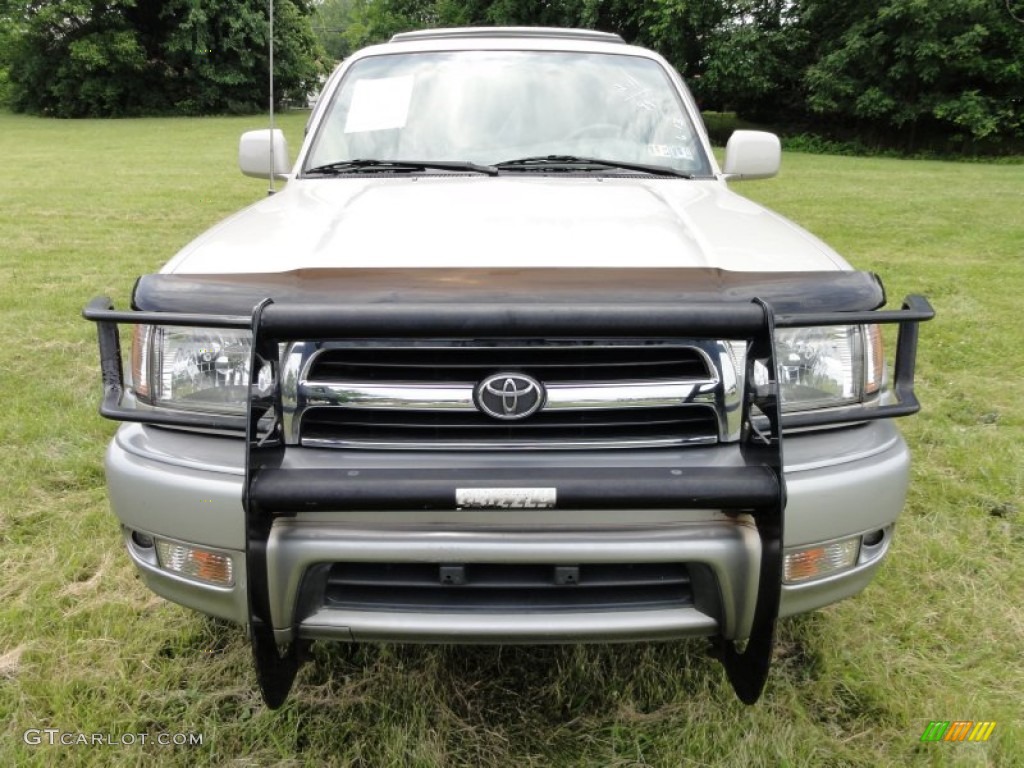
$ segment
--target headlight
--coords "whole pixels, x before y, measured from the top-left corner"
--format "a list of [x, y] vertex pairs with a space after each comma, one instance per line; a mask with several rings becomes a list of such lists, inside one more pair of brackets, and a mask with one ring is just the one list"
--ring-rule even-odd
[[243, 331], [190, 327], [136, 326], [133, 342], [132, 359], [133, 388], [137, 398], [152, 405], [182, 409], [221, 412], [243, 412], [246, 405], [250, 371], [251, 333]]
[[[777, 372], [783, 412], [801, 411], [849, 405], [859, 403], [879, 392], [883, 384], [884, 368], [881, 333], [878, 325], [866, 326], [833, 326], [776, 330], [775, 338]], [[755, 364], [755, 379], [766, 382], [767, 376], [762, 364]]]

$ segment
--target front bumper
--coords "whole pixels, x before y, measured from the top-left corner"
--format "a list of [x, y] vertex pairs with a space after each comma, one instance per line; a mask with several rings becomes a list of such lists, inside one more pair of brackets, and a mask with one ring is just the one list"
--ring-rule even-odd
[[[827, 502], [835, 515], [833, 479], [852, 490], [842, 506], [856, 515], [864, 488], [878, 492], [867, 464], [849, 481], [853, 462], [879, 463], [877, 443], [831, 478], [823, 477], [837, 452], [818, 451], [805, 471], [783, 463], [783, 431], [863, 421], [884, 425], [887, 418], [917, 412], [913, 381], [918, 323], [933, 314], [925, 299], [910, 296], [901, 311], [854, 310], [778, 314], [762, 299], [716, 301], [706, 297], [691, 302], [485, 302], [463, 305], [369, 303], [362, 305], [259, 302], [250, 318], [207, 314], [114, 311], [105, 297], [94, 300], [85, 315], [98, 322], [105, 395], [100, 413], [121, 420], [180, 427], [245, 430], [244, 456], [225, 473], [235, 480], [241, 465], [241, 542], [222, 522], [216, 536], [231, 543], [233, 552], [186, 552], [184, 558], [207, 563], [230, 557], [246, 567], [233, 584], [244, 584], [246, 612], [260, 686], [270, 707], [281, 706], [294, 680], [305, 639], [326, 636], [496, 642], [663, 637], [714, 632], [719, 655], [740, 699], [751, 704], [759, 698], [770, 667], [776, 619], [780, 614], [790, 474], [818, 489], [804, 494], [804, 506]], [[457, 338], [507, 340], [510, 334], [523, 338], [704, 338], [741, 340], [746, 351], [740, 383], [738, 441], [678, 452], [608, 450], [599, 457], [478, 454], [475, 458], [409, 455], [404, 467], [386, 452], [364, 457], [303, 446], [287, 436], [280, 345], [312, 339]], [[124, 406], [117, 322], [251, 328], [249, 395], [244, 418], [140, 410]], [[898, 322], [894, 403], [782, 416], [777, 376], [774, 328]], [[351, 597], [378, 579], [357, 565], [387, 556], [385, 567], [428, 583], [411, 563], [437, 568], [443, 584], [467, 584], [465, 569], [511, 577], [511, 609], [490, 610], [487, 602], [457, 618], [407, 602], [402, 622], [390, 615], [390, 599], [379, 596], [352, 612]], [[646, 618], [613, 623], [574, 602], [582, 566], [609, 579], [620, 594], [660, 579], [649, 563], [678, 564], [669, 579], [681, 585], [683, 597], [653, 599], [642, 587], [639, 602], [619, 604], [618, 620], [636, 606]], [[547, 570], [571, 579], [567, 611], [558, 599], [540, 616], [532, 607], [539, 596], [518, 584], [538, 556]], [[886, 509], [897, 515], [906, 484], [906, 450], [899, 442], [889, 464], [903, 465], [883, 492], [901, 501]], [[181, 474], [209, 471], [172, 461], [174, 478], [158, 478], [162, 490], [182, 496]], [[201, 483], [184, 486], [204, 504], [230, 507], [226, 497], [209, 495]], [[842, 277], [821, 275], [804, 278], [818, 288], [836, 288]], [[149, 537], [128, 526], [134, 546], [146, 551]], [[531, 521], [526, 514], [538, 505], [548, 517]], [[363, 514], [373, 519], [368, 529], [351, 517]], [[144, 486], [151, 468], [135, 466]], [[175, 520], [175, 538], [191, 527]], [[811, 590], [804, 589], [803, 602], [814, 603]], [[593, 519], [612, 512], [608, 524]], [[418, 513], [426, 521], [402, 520]]]
[[[352, 511], [344, 513], [309, 513], [276, 520], [268, 544], [270, 602], [275, 634], [283, 641], [292, 639], [293, 628], [304, 638], [438, 642], [544, 642], [633, 640], [716, 634], [742, 639], [750, 627], [761, 546], [748, 519], [711, 510], [591, 510]], [[683, 562], [704, 564], [713, 572], [720, 600], [669, 611], [526, 613], [401, 613], [313, 610], [296, 622], [299, 587], [304, 572], [318, 563], [347, 561], [416, 562]], [[244, 477], [244, 447], [239, 440], [196, 435], [133, 424], [122, 426], [107, 452], [107, 475], [112, 508], [125, 529], [231, 553], [236, 569], [235, 586], [225, 588], [186, 579], [159, 568], [152, 553], [126, 537], [128, 550], [152, 590], [182, 605], [243, 624], [247, 621], [244, 514], [240, 502]], [[908, 481], [909, 453], [894, 426], [887, 421], [788, 438], [785, 473], [788, 495], [784, 548], [789, 549], [892, 526], [902, 509]], [[780, 616], [808, 611], [855, 594], [867, 585], [884, 554], [884, 547], [872, 559], [838, 575], [797, 586], [783, 584]], [[640, 467], [659, 460], [666, 467], [704, 466], [706, 448], [659, 456], [631, 457]], [[383, 464], [385, 458], [347, 455], [344, 462], [358, 472]], [[423, 467], [425, 459], [396, 453], [385, 460], [393, 469]], [[487, 457], [462, 455], [460, 461], [483, 468]], [[589, 454], [579, 459], [621, 464], [621, 460]], [[439, 468], [453, 457], [433, 456], [425, 460]]]

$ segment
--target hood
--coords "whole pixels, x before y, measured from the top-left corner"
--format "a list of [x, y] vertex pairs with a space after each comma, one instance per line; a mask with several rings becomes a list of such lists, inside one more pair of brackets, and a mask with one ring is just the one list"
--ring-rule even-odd
[[221, 222], [182, 250], [163, 271], [185, 273], [255, 273], [324, 268], [707, 267], [740, 271], [792, 271], [848, 269], [848, 265], [832, 250], [798, 226], [735, 194], [719, 181], [609, 177], [501, 177], [425, 176], [392, 178], [330, 178], [293, 180], [279, 193]]

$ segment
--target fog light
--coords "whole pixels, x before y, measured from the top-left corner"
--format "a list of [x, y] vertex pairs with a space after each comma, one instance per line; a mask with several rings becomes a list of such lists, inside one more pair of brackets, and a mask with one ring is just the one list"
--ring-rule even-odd
[[182, 544], [158, 539], [156, 543], [158, 562], [162, 568], [189, 578], [207, 582], [221, 586], [233, 586], [233, 560], [227, 555]]
[[797, 583], [830, 575], [855, 566], [859, 553], [860, 537], [854, 537], [822, 545], [791, 551], [784, 556], [784, 581], [788, 583]]

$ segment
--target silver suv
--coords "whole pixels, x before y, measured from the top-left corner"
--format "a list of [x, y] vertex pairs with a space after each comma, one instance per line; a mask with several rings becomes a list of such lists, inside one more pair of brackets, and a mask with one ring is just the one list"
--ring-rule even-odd
[[[907, 490], [909, 454], [890, 418], [916, 412], [913, 379], [918, 324], [933, 314], [920, 296], [886, 312], [883, 286], [801, 228], [733, 193], [725, 182], [772, 176], [779, 169], [779, 141], [769, 133], [738, 131], [717, 164], [694, 101], [677, 73], [658, 55], [599, 32], [541, 29], [457, 29], [404, 34], [353, 55], [329, 78], [293, 166], [280, 131], [255, 131], [242, 136], [239, 164], [248, 175], [287, 179], [283, 190], [214, 227], [136, 285], [128, 312], [99, 297], [84, 312], [98, 326], [104, 387], [101, 414], [124, 422], [106, 453], [109, 496], [131, 557], [152, 590], [176, 602], [248, 626], [263, 697], [272, 708], [283, 702], [311, 640], [550, 644], [709, 636], [740, 698], [755, 702], [769, 672], [776, 619], [846, 598], [865, 588], [886, 552]], [[883, 325], [898, 325], [893, 367], [883, 351]], [[118, 325], [133, 327], [124, 371]]]

